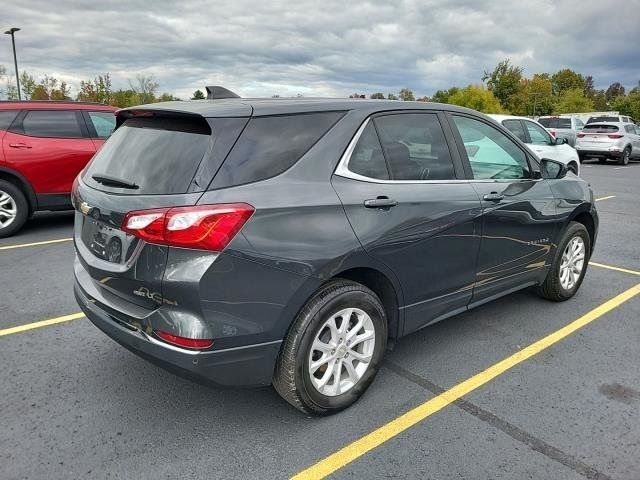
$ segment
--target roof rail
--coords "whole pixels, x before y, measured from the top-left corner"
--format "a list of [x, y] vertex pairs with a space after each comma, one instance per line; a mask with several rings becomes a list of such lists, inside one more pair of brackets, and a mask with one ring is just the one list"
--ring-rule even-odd
[[233, 92], [221, 86], [206, 86], [207, 96], [207, 100], [223, 99], [234, 98], [240, 98], [240, 96]]

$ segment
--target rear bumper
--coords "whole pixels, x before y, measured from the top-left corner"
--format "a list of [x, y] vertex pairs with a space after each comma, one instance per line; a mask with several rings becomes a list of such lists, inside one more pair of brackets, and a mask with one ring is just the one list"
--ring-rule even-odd
[[100, 305], [98, 301], [87, 294], [76, 279], [73, 292], [80, 307], [90, 321], [111, 338], [134, 353], [157, 365], [178, 375], [202, 382], [228, 386], [262, 386], [271, 384], [275, 362], [280, 348], [281, 340], [264, 343], [211, 351], [192, 351], [172, 346], [156, 339], [139, 328], [135, 327], [136, 320], [122, 315], [115, 316]]
[[604, 147], [600, 149], [592, 147], [586, 148], [576, 145], [576, 149], [580, 157], [617, 158], [621, 156], [623, 149], [618, 147]]

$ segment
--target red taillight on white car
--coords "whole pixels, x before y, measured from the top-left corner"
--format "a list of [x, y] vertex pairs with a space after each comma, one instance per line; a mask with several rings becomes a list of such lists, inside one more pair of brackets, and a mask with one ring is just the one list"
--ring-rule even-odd
[[585, 134], [583, 133], [578, 133], [577, 136], [579, 138], [584, 138], [585, 136]]
[[125, 217], [122, 224], [122, 230], [143, 240], [150, 243], [186, 248], [222, 251], [228, 244], [251, 216], [255, 210], [253, 206], [243, 203], [203, 205], [187, 207], [177, 207], [145, 210], [129, 212]]
[[619, 139], [623, 137], [623, 135], [621, 134], [609, 134], [608, 137], [612, 139]]

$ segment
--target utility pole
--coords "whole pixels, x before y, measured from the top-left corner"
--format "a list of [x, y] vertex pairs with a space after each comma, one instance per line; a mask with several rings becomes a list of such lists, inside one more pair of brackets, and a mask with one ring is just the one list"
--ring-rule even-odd
[[11, 35], [13, 51], [14, 61], [16, 80], [17, 87], [18, 99], [21, 100], [21, 92], [19, 80], [19, 73], [17, 59], [14, 34], [21, 29], [13, 26], [12, 28], [4, 32], [6, 34]]

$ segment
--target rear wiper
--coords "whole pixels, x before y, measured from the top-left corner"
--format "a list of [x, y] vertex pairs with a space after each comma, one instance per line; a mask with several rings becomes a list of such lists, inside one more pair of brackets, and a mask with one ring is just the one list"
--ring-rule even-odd
[[109, 186], [125, 188], [130, 189], [138, 189], [139, 187], [137, 184], [124, 180], [118, 178], [103, 174], [95, 174], [91, 176], [94, 180], [104, 185]]

